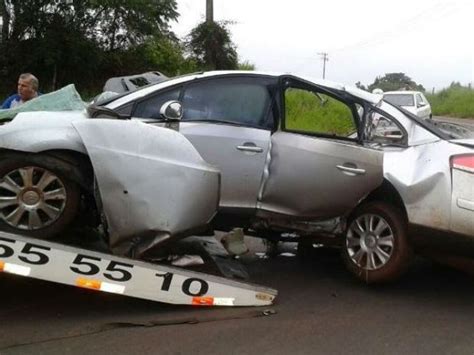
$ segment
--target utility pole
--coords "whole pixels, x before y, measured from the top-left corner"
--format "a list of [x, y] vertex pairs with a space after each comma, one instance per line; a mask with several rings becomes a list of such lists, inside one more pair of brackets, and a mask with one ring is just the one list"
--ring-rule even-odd
[[206, 0], [206, 21], [208, 24], [213, 22], [213, 0]]
[[326, 62], [329, 61], [328, 54], [329, 53], [323, 52], [319, 52], [321, 53], [317, 53], [320, 55], [321, 59], [323, 62], [323, 79], [325, 79], [326, 66]]

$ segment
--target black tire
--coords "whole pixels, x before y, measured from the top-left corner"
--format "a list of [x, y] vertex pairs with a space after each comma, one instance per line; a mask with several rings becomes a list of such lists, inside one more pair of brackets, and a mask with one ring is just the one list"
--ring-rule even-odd
[[37, 154], [10, 154], [0, 157], [0, 229], [4, 231], [21, 234], [42, 239], [50, 239], [65, 229], [77, 214], [79, 208], [80, 192], [78, 185], [66, 177], [71, 175], [71, 166], [63, 161], [47, 155]]
[[407, 223], [403, 213], [396, 208], [386, 203], [377, 201], [364, 204], [357, 208], [349, 218], [342, 250], [342, 257], [349, 271], [359, 279], [369, 284], [390, 282], [400, 277], [407, 268], [411, 258], [412, 252], [407, 235]]

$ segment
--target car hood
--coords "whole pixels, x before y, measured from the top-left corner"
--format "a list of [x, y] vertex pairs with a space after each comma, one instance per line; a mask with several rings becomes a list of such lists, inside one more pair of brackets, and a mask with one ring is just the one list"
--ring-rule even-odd
[[87, 119], [87, 114], [85, 110], [79, 111], [61, 111], [57, 112], [47, 111], [23, 112], [18, 114], [13, 120], [5, 124], [0, 127], [0, 132], [3, 132], [11, 130], [17, 130], [27, 128], [46, 128], [70, 126], [71, 122], [78, 120]]

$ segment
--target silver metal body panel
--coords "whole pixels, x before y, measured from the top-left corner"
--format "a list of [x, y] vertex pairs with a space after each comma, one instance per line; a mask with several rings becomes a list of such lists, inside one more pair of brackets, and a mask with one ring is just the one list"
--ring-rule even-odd
[[[111, 246], [118, 255], [128, 253], [131, 248], [138, 248], [138, 254], [151, 247], [159, 240], [206, 224], [214, 216], [219, 200], [219, 171], [204, 161], [190, 142], [179, 133], [169, 129], [157, 127], [136, 121], [97, 120], [77, 121], [73, 123], [84, 142], [93, 165], [105, 213], [108, 223]], [[140, 237], [141, 246], [134, 240], [134, 236]]]
[[400, 194], [406, 207], [409, 221], [415, 224], [446, 231], [451, 230], [474, 237], [474, 230], [471, 223], [474, 219], [474, 211], [461, 210], [452, 199], [456, 199], [462, 196], [467, 199], [471, 198], [473, 185], [469, 185], [469, 179], [460, 179], [455, 174], [455, 179], [451, 180], [450, 158], [454, 155], [469, 153], [473, 154], [474, 150], [442, 140], [433, 143], [415, 146], [404, 149], [387, 149], [384, 158], [384, 177], [391, 182]]
[[257, 198], [261, 183], [270, 139], [270, 131], [258, 129], [221, 124], [189, 122], [180, 122], [180, 131], [192, 143], [207, 162], [215, 165], [220, 169], [222, 176], [221, 207], [228, 207], [252, 209], [256, 208]]
[[38, 152], [50, 150], [71, 150], [83, 153], [87, 153], [82, 141], [76, 130], [72, 127], [72, 121], [85, 120], [88, 118], [84, 111], [74, 111], [72, 112], [30, 112], [18, 114], [13, 121], [0, 127], [0, 148], [8, 149], [27, 152]]
[[459, 139], [451, 140], [451, 142], [460, 144], [474, 148], [474, 139], [470, 138], [472, 139]]
[[361, 146], [356, 143], [313, 137], [294, 133], [278, 132], [272, 135], [271, 156], [268, 169], [269, 174], [264, 186], [259, 208], [267, 211], [304, 218], [328, 218], [344, 215], [353, 208], [367, 195], [381, 184], [383, 180], [383, 151]]
[[451, 218], [450, 230], [458, 233], [467, 234], [474, 236], [474, 173], [470, 173], [458, 170], [453, 170], [452, 175], [453, 183], [453, 187], [451, 203], [451, 209], [452, 213]]

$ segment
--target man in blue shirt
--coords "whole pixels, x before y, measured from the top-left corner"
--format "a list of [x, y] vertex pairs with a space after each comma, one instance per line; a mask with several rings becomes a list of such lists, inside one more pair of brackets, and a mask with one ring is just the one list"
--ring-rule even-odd
[[4, 101], [1, 107], [3, 109], [8, 109], [13, 108], [22, 104], [38, 96], [38, 92], [39, 82], [35, 76], [30, 73], [25, 73], [20, 75], [17, 88], [18, 92], [17, 94], [11, 96]]

